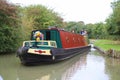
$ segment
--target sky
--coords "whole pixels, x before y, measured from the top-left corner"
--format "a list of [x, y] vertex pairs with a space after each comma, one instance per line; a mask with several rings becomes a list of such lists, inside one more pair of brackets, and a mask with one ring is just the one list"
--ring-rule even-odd
[[65, 21], [82, 21], [87, 24], [90, 23], [104, 22], [106, 18], [108, 18], [111, 13], [112, 13], [111, 2], [115, 1], [113, 0], [9, 0], [10, 2], [21, 5], [22, 6], [35, 5], [40, 4], [45, 6], [49, 8], [49, 9], [53, 9], [56, 12], [60, 14], [60, 15], [64, 20]]

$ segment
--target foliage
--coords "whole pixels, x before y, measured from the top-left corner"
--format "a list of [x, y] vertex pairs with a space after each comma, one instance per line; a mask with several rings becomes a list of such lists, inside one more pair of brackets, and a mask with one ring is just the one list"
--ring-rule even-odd
[[120, 35], [120, 0], [116, 0], [118, 1], [115, 1], [111, 3], [112, 5], [113, 12], [106, 21], [108, 26], [108, 31], [110, 35]]
[[106, 39], [116, 40], [120, 40], [120, 0], [115, 0], [115, 1], [111, 3], [111, 6], [113, 10], [113, 13], [107, 18], [105, 23], [101, 22], [93, 24], [85, 24], [87, 25], [83, 24], [85, 25], [80, 24], [77, 22], [69, 22], [67, 23], [67, 27], [66, 27], [68, 31], [75, 30], [78, 34], [78, 30], [79, 31], [84, 28], [87, 30], [89, 38], [93, 38]]
[[67, 22], [66, 25], [65, 29], [68, 31], [70, 31], [74, 30], [76, 32], [74, 33], [79, 33], [81, 31], [79, 30], [85, 29], [85, 25], [83, 21], [76, 22], [72, 21], [71, 22]]
[[93, 29], [94, 24], [87, 24], [85, 25], [87, 30], [88, 36], [89, 38], [93, 38], [94, 34], [93, 33], [94, 30]]
[[26, 32], [26, 36], [30, 37], [30, 34], [32, 30], [37, 29], [44, 29], [49, 27], [47, 26], [57, 26], [62, 27], [63, 22], [62, 18], [57, 14], [59, 13], [57, 13], [52, 10], [47, 8], [47, 7], [40, 5], [32, 5], [30, 6], [21, 8], [21, 18], [23, 31], [25, 34]]
[[106, 38], [107, 34], [107, 32], [105, 24], [100, 22], [101, 23], [98, 23], [94, 24], [92, 35], [93, 33], [94, 37], [92, 38], [102, 38], [100, 39]]
[[0, 0], [0, 37], [1, 35], [0, 42], [1, 46], [0, 47], [0, 52], [9, 52], [14, 51], [18, 48], [19, 44], [23, 41], [22, 40], [30, 39], [30, 35], [32, 30], [37, 29], [44, 29], [49, 27], [47, 26], [57, 26], [62, 27], [63, 25], [63, 20], [59, 15], [59, 14], [50, 9], [46, 8], [45, 6], [39, 5], [32, 5], [27, 7], [23, 7], [15, 5], [6, 1], [7, 0]]
[[101, 38], [102, 39], [107, 38], [108, 35], [107, 30], [106, 24], [102, 23], [103, 22], [92, 24], [86, 24], [85, 26], [84, 22], [68, 22], [66, 26], [67, 26], [66, 29], [66, 30], [70, 31], [74, 30], [76, 32], [74, 33], [79, 33], [80, 31], [84, 29], [85, 30], [87, 31], [89, 38]]
[[19, 24], [18, 15], [17, 6], [13, 5], [14, 4], [9, 3], [5, 0], [0, 0], [0, 38], [1, 36], [0, 41], [0, 45], [1, 43], [0, 49], [0, 53], [3, 52], [8, 52], [13, 51], [17, 48], [18, 44], [17, 44], [19, 41], [19, 35], [15, 35], [18, 34], [19, 34], [19, 27], [20, 29]]

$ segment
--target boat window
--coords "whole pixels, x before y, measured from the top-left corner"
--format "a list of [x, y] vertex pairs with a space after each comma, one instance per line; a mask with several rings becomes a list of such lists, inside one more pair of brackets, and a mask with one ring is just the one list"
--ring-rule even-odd
[[48, 49], [55, 48], [53, 46], [37, 46], [38, 49]]
[[34, 47], [44, 45], [48, 45], [48, 42], [25, 42], [24, 45], [26, 47]]
[[38, 45], [48, 45], [48, 42], [25, 42], [25, 46], [32, 46], [37, 44]]
[[31, 42], [31, 45], [36, 45], [34, 44], [41, 45], [48, 45], [48, 42]]
[[25, 41], [24, 46], [27, 47], [35, 46], [37, 44], [34, 42], [26, 42]]
[[51, 47], [52, 46], [56, 46], [55, 42], [50, 42]]
[[75, 44], [75, 38], [73, 36], [73, 41]]
[[48, 42], [38, 42], [37, 46], [38, 45], [48, 45]]
[[78, 42], [80, 43], [80, 38], [78, 38]]
[[66, 37], [66, 42], [69, 43], [69, 39], [70, 38]]
[[29, 42], [25, 42], [24, 46], [27, 47], [31, 46], [30, 45]]

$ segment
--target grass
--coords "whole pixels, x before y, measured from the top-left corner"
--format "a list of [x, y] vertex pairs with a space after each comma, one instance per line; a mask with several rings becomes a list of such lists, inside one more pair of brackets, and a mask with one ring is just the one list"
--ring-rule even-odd
[[93, 41], [94, 46], [96, 46], [104, 50], [114, 49], [115, 50], [120, 51], [120, 41], [106, 40], [99, 39], [97, 40], [91, 40], [92, 43]]

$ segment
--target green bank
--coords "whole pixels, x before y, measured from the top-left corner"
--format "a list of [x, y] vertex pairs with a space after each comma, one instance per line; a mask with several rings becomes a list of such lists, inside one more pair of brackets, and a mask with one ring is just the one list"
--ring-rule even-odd
[[94, 46], [96, 46], [104, 50], [114, 49], [115, 50], [120, 51], [120, 41], [107, 40], [101, 39], [97, 39], [99, 40], [90, 40], [93, 42]]

